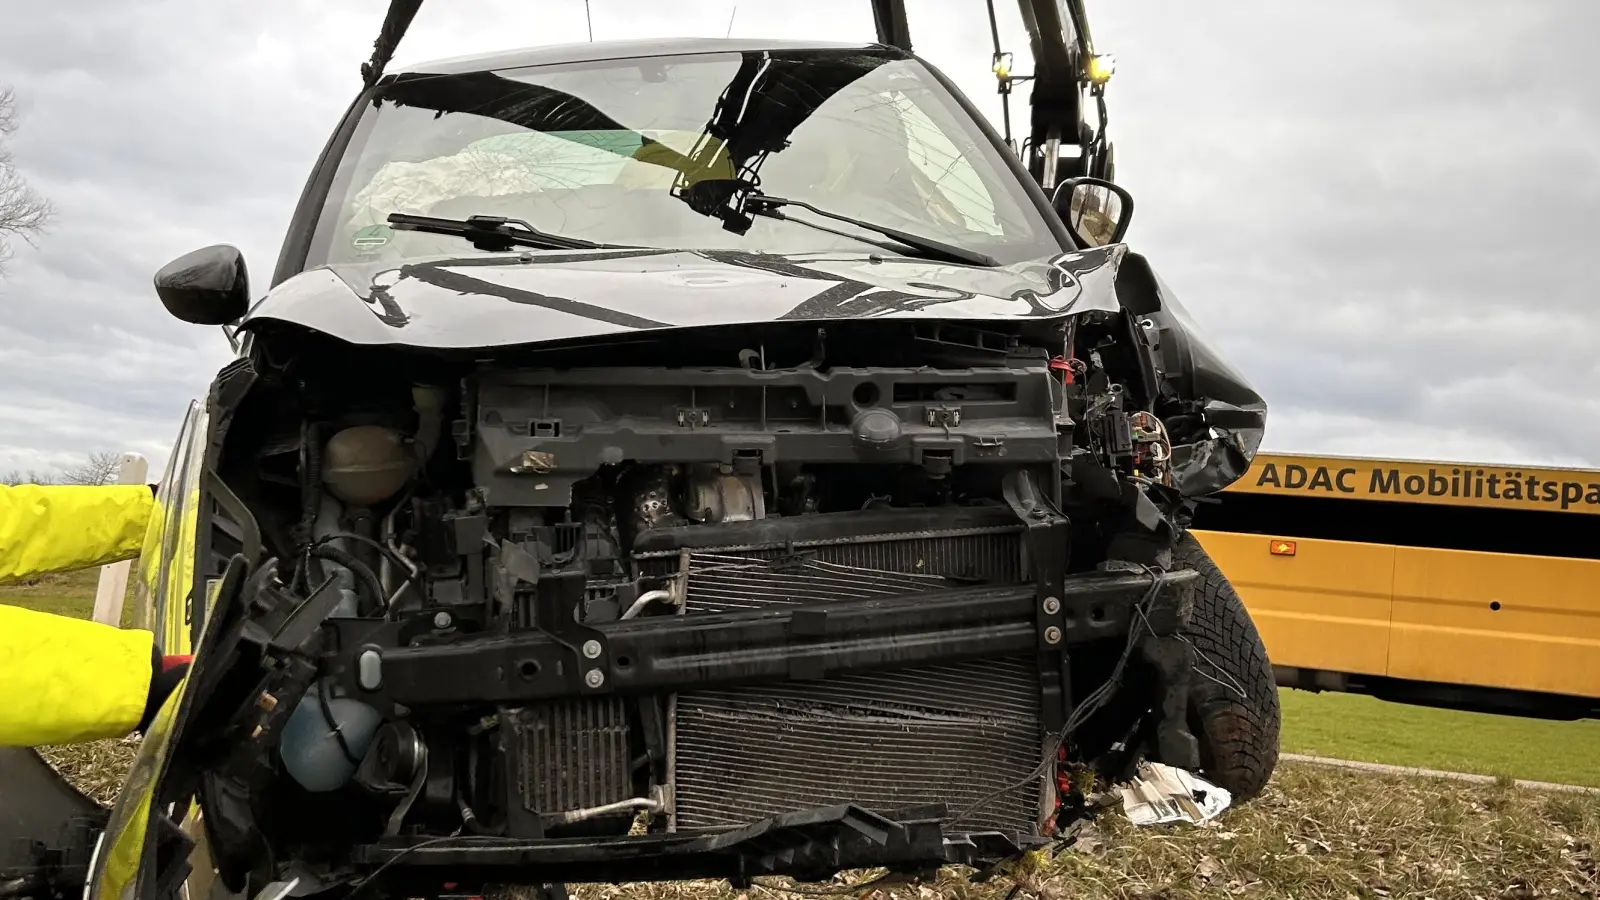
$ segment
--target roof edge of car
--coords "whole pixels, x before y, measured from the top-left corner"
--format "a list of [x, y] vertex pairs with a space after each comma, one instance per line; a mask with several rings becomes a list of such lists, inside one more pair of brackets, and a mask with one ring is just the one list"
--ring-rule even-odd
[[767, 50], [890, 50], [894, 48], [870, 42], [850, 42], [741, 38], [653, 38], [596, 42], [582, 42], [546, 45], [496, 51], [425, 61], [391, 69], [391, 74], [424, 75], [447, 75], [561, 64], [647, 57], [677, 56], [721, 52], [745, 52]]

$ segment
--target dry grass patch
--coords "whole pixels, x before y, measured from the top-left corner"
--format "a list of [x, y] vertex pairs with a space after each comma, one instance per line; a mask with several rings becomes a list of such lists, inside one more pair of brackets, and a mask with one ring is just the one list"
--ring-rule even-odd
[[1135, 829], [1118, 816], [1102, 817], [1101, 850], [1063, 853], [1034, 884], [1036, 894], [1061, 896], [1167, 898], [1237, 895], [1310, 898], [1389, 897], [1471, 898], [1541, 896], [1595, 896], [1598, 888], [1593, 846], [1600, 837], [1600, 798], [1421, 778], [1394, 778], [1301, 765], [1284, 765], [1263, 798], [1224, 815], [1213, 827], [1165, 830]]
[[[1397, 778], [1285, 763], [1265, 795], [1203, 827], [1134, 828], [1115, 810], [1104, 813], [1070, 848], [1047, 860], [1032, 858], [1014, 872], [985, 884], [972, 884], [959, 873], [946, 874], [936, 884], [884, 887], [873, 900], [1023, 900], [1101, 900], [1174, 900], [1209, 897], [1334, 898], [1419, 898], [1476, 900], [1600, 896], [1600, 879], [1593, 854], [1600, 837], [1600, 797], [1420, 778]], [[800, 885], [796, 894], [763, 885], [740, 892], [710, 882], [671, 886], [629, 887], [586, 885], [575, 890], [580, 900], [756, 900], [815, 895], [820, 889], [853, 898], [868, 892], [843, 890], [870, 873], [851, 873], [834, 886]]]
[[126, 738], [103, 740], [76, 745], [38, 748], [38, 752], [64, 777], [78, 789], [100, 803], [109, 805], [114, 801], [139, 749], [139, 738], [130, 736]]
[[[818, 895], [877, 900], [1182, 900], [1186, 898], [1431, 898], [1437, 900], [1519, 900], [1538, 897], [1600, 898], [1600, 873], [1594, 853], [1600, 838], [1600, 795], [1560, 793], [1435, 779], [1391, 777], [1285, 762], [1263, 796], [1203, 827], [1134, 828], [1116, 809], [1105, 812], [1052, 860], [1035, 855], [989, 883], [970, 883], [963, 872], [947, 872], [936, 883], [885, 885], [875, 890], [850, 887], [877, 873], [848, 873], [831, 885], [797, 885], [792, 892], [781, 879], [738, 892], [717, 881], [674, 884], [574, 886], [575, 900], [785, 900]], [[79, 786], [102, 800], [110, 798], [137, 745], [117, 740], [79, 747], [50, 749], [46, 755]]]

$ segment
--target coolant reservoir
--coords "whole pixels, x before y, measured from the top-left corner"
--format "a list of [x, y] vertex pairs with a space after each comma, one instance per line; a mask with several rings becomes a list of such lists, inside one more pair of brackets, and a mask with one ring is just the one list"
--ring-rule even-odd
[[342, 429], [330, 438], [323, 451], [323, 481], [337, 498], [347, 504], [364, 507], [378, 504], [397, 493], [406, 483], [412, 474], [414, 455], [402, 436], [393, 429], [374, 425], [363, 425]]
[[[381, 715], [368, 704], [355, 699], [334, 697], [329, 692], [331, 684], [317, 683], [312, 686], [290, 717], [285, 726], [279, 750], [285, 769], [307, 791], [317, 793], [335, 790], [347, 783], [370, 747], [375, 732], [381, 722]], [[342, 734], [345, 746], [341, 746], [338, 735], [330, 724], [330, 718]], [[327, 709], [322, 709], [325, 698]]]
[[[362, 701], [332, 696], [330, 680], [316, 682], [301, 700], [285, 725], [278, 750], [286, 771], [308, 791], [314, 793], [335, 790], [349, 781], [370, 746], [382, 716], [374, 709]], [[331, 563], [325, 563], [330, 572], [328, 589], [337, 591], [343, 596], [330, 613], [330, 617], [346, 617], [356, 615], [357, 599], [353, 589], [354, 577], [348, 569]], [[344, 736], [344, 746], [340, 745], [336, 729]]]

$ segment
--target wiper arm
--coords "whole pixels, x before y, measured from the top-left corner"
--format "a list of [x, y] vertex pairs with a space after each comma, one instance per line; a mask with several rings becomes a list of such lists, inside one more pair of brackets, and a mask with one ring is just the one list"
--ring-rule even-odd
[[396, 213], [387, 216], [387, 222], [397, 230], [457, 236], [468, 239], [476, 249], [502, 253], [518, 246], [545, 249], [619, 249], [618, 245], [611, 245], [542, 232], [525, 221], [503, 217], [475, 215], [462, 220]]
[[986, 267], [998, 267], [1000, 262], [989, 255], [897, 229], [830, 212], [803, 201], [752, 193], [746, 199], [745, 211], [750, 214], [797, 222], [837, 234], [841, 233], [802, 219], [794, 219], [781, 212], [782, 207], [791, 206], [801, 208], [823, 217], [846, 223], [881, 234], [916, 250], [926, 257]]

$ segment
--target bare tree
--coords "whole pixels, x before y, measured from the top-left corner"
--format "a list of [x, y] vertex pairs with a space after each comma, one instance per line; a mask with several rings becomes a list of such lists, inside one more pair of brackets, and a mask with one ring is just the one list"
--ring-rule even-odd
[[33, 470], [24, 473], [18, 470], [12, 470], [0, 475], [0, 485], [9, 486], [36, 484], [57, 484], [57, 477], [49, 473], [43, 473]]
[[52, 211], [51, 205], [25, 181], [15, 167], [9, 145], [9, 139], [19, 125], [14, 92], [10, 87], [0, 85], [0, 273], [10, 255], [9, 239], [18, 238], [27, 241], [36, 233], [45, 228], [51, 219]]
[[120, 455], [112, 452], [99, 451], [91, 453], [86, 462], [79, 465], [64, 468], [61, 480], [64, 484], [97, 486], [113, 484], [118, 476], [120, 464]]

